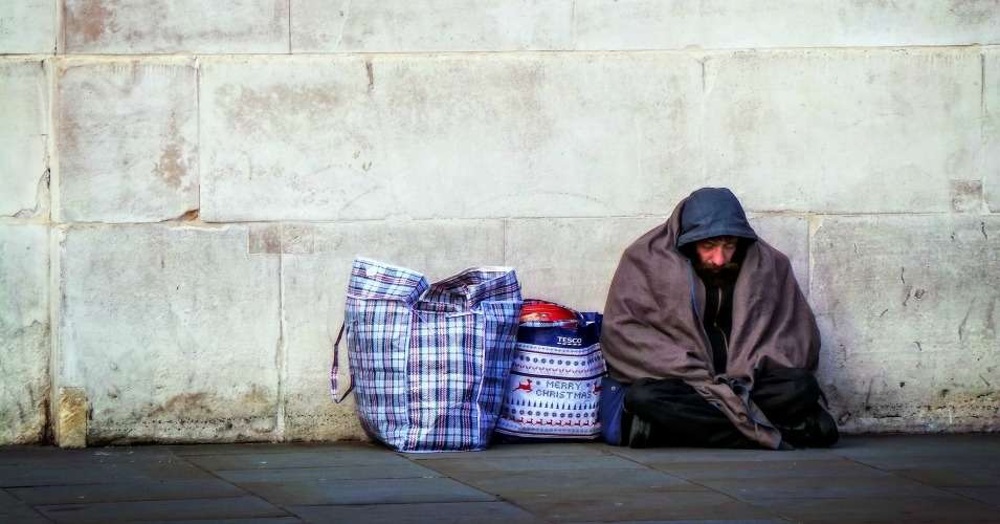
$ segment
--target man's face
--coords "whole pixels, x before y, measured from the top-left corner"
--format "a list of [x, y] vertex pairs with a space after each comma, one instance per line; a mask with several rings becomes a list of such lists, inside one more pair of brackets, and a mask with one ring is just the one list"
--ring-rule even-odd
[[724, 269], [733, 265], [732, 260], [737, 248], [738, 241], [737, 237], [725, 236], [706, 239], [696, 242], [696, 250], [698, 257], [699, 269], [712, 273], [716, 273]]

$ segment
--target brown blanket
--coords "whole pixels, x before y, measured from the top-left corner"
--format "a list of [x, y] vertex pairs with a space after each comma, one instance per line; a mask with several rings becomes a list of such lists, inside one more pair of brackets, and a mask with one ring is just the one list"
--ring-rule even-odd
[[813, 314], [798, 286], [786, 256], [762, 240], [757, 240], [748, 248], [733, 294], [733, 319], [726, 375], [713, 376], [711, 347], [700, 320], [705, 302], [705, 287], [694, 271], [688, 258], [675, 247], [679, 232], [682, 201], [667, 222], [644, 235], [626, 249], [614, 277], [606, 304], [601, 344], [612, 377], [627, 384], [642, 377], [682, 379], [723, 412], [744, 435], [768, 448], [778, 448], [782, 436], [749, 398], [757, 371], [773, 368], [804, 368], [815, 372], [820, 346], [820, 337]]

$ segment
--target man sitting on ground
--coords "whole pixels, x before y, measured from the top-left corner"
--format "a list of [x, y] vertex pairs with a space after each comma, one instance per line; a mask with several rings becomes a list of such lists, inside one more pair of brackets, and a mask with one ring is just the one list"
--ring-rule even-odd
[[837, 425], [821, 404], [822, 393], [814, 376], [821, 342], [813, 313], [798, 286], [786, 256], [757, 237], [735, 195], [726, 188], [702, 188], [678, 204], [668, 221], [641, 237], [625, 250], [616, 272], [606, 304], [601, 345], [610, 372], [604, 392], [625, 391], [622, 412], [602, 413], [602, 421], [621, 419], [620, 444], [635, 447], [664, 446], [755, 447], [781, 449], [830, 446], [838, 440]]

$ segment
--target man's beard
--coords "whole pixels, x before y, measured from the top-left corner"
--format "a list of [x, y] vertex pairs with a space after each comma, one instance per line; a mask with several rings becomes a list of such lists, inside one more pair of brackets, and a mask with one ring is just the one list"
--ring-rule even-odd
[[699, 275], [706, 283], [718, 286], [724, 283], [730, 283], [735, 281], [740, 271], [740, 264], [732, 261], [720, 266], [710, 266], [700, 263], [697, 264], [695, 269]]

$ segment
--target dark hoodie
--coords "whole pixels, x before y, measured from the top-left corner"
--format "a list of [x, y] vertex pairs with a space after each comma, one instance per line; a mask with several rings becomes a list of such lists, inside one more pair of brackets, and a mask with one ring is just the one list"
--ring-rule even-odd
[[677, 242], [678, 249], [689, 257], [697, 269], [699, 260], [694, 246], [698, 241], [723, 236], [737, 237], [740, 241], [732, 261], [737, 267], [717, 273], [696, 271], [706, 288], [704, 312], [702, 322], [712, 348], [715, 374], [725, 374], [729, 340], [732, 327], [732, 296], [739, 268], [748, 246], [758, 238], [746, 219], [745, 213], [739, 201], [731, 191], [725, 188], [702, 188], [691, 194], [684, 204], [681, 216], [681, 232]]

